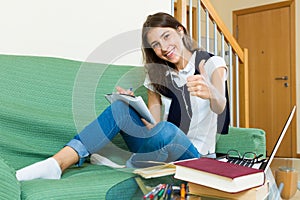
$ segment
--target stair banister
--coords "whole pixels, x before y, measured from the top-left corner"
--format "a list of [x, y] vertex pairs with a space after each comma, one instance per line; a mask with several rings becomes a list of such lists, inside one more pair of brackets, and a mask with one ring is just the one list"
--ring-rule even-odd
[[[219, 16], [215, 10], [213, 6], [209, 0], [190, 0], [188, 5], [186, 0], [176, 0], [176, 14], [177, 18], [184, 26], [188, 27], [186, 23], [187, 21], [187, 13], [189, 10], [189, 31], [191, 35], [193, 28], [192, 26], [193, 4], [195, 4], [197, 8], [197, 43], [199, 47], [203, 46], [201, 39], [201, 8], [203, 8], [205, 12], [206, 28], [206, 47], [209, 52], [210, 50], [210, 46], [209, 19], [213, 24], [214, 36], [214, 51], [210, 51], [216, 55], [220, 54], [220, 56], [224, 57], [228, 56], [229, 68], [229, 85], [230, 97], [231, 119], [235, 118], [235, 122], [231, 124], [239, 127], [241, 123], [245, 127], [249, 127], [249, 96], [248, 73], [248, 50], [241, 48], [229, 30]], [[244, 94], [240, 94], [240, 89], [239, 76], [241, 67], [243, 68]], [[220, 53], [218, 53], [219, 49], [218, 50], [217, 38], [219, 32], [221, 36], [221, 48]], [[172, 13], [174, 16], [175, 12], [174, 5], [175, 1], [172, 0]], [[225, 41], [229, 50], [226, 56], [225, 45]], [[243, 114], [240, 118], [240, 112], [243, 112]], [[233, 63], [235, 63], [235, 70], [233, 67]], [[235, 79], [235, 88], [234, 84], [233, 79]]]

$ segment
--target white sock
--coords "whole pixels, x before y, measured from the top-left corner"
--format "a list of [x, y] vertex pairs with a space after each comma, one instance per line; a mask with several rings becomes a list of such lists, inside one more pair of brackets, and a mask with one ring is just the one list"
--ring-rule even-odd
[[124, 165], [119, 165], [110, 160], [109, 159], [98, 154], [92, 154], [90, 158], [91, 165], [92, 164], [99, 165], [103, 165], [114, 168], [123, 168], [126, 166]]
[[62, 173], [61, 169], [59, 165], [55, 159], [51, 157], [47, 159], [33, 164], [23, 168], [16, 171], [16, 177], [18, 181], [23, 181], [37, 179], [60, 179]]

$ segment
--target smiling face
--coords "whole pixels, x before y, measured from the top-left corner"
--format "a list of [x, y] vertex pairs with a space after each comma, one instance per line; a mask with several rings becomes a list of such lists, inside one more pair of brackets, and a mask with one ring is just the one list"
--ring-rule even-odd
[[184, 68], [187, 62], [191, 56], [191, 53], [185, 46], [182, 39], [184, 35], [184, 34], [183, 30], [179, 27], [177, 30], [172, 28], [166, 27], [154, 27], [149, 30], [149, 31], [147, 35], [147, 39], [148, 43], [158, 57], [169, 62], [174, 63], [176, 67], [178, 70]]

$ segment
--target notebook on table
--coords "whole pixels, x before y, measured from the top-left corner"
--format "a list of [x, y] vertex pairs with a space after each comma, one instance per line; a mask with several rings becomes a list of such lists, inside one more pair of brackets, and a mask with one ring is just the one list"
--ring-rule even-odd
[[294, 116], [294, 114], [296, 110], [296, 106], [294, 106], [289, 115], [288, 119], [287, 119], [283, 128], [280, 135], [279, 136], [270, 156], [268, 159], [261, 160], [257, 162], [252, 163], [245, 161], [232, 158], [231, 159], [227, 157], [217, 158], [218, 160], [226, 162], [230, 162], [245, 166], [246, 166], [257, 169], [262, 169], [266, 174], [266, 172], [270, 166], [272, 161], [273, 160], [282, 141], [287, 131]]

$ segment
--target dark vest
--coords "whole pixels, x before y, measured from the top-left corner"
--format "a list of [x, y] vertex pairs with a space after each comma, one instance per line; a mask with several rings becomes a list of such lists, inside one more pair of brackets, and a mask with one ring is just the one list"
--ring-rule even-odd
[[[168, 117], [167, 121], [168, 121], [174, 124], [187, 134], [191, 122], [192, 112], [189, 92], [188, 92], [186, 84], [182, 87], [178, 87], [174, 81], [172, 81], [170, 73], [167, 77], [166, 84], [166, 88], [162, 91], [158, 91], [163, 95], [171, 99], [172, 100]], [[225, 95], [226, 93], [226, 106], [223, 112], [218, 115], [217, 123], [217, 133], [223, 134], [227, 134], [228, 132], [230, 120], [229, 103], [227, 83], [226, 80], [225, 86], [226, 90]], [[198, 66], [201, 60], [207, 60], [214, 55], [204, 51], [197, 51], [195, 61], [195, 74], [200, 74], [199, 69], [198, 71]]]

